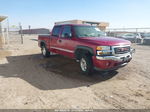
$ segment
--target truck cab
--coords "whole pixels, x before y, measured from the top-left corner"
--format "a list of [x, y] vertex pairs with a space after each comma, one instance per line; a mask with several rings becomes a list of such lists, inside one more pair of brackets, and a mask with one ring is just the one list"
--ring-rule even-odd
[[100, 70], [104, 71], [115, 70], [126, 65], [127, 65], [127, 63], [131, 61], [133, 51], [131, 47], [131, 42], [123, 39], [119, 39], [111, 37], [106, 37], [105, 33], [103, 33], [100, 29], [95, 26], [86, 25], [80, 24], [82, 25], [76, 24], [66, 24], [62, 25], [55, 25], [50, 35], [39, 35], [38, 39], [39, 47], [41, 47], [41, 50], [44, 57], [49, 57], [52, 53], [56, 53], [61, 55], [66, 56], [69, 58], [76, 59], [80, 64], [81, 71], [85, 74], [91, 74], [96, 67]]

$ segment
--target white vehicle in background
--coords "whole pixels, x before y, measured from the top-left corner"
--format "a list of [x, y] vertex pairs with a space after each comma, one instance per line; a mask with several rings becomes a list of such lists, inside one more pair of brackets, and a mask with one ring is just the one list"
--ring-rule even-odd
[[150, 33], [145, 33], [142, 35], [143, 39], [150, 39]]
[[120, 36], [120, 38], [124, 38], [123, 39], [131, 41], [133, 43], [135, 43], [139, 41], [140, 40], [142, 40], [141, 34], [139, 33], [125, 33], [127, 34], [122, 34], [124, 35]]
[[150, 46], [150, 33], [145, 33], [142, 35], [143, 39], [143, 44], [147, 44], [148, 45], [149, 44]]

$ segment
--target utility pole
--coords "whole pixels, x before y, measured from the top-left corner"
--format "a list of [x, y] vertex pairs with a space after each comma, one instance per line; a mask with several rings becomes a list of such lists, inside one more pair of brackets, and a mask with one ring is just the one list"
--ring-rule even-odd
[[29, 36], [31, 33], [31, 26], [29, 24]]
[[22, 31], [22, 27], [21, 23], [19, 23], [19, 27], [21, 36], [21, 44], [23, 44], [23, 36]]

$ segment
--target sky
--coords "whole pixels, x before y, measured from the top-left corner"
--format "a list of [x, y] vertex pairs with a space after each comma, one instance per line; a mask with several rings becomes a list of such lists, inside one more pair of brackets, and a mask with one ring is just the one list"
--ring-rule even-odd
[[101, 21], [109, 22], [110, 24], [110, 28], [117, 28], [146, 27], [150, 27], [150, 0], [0, 0], [0, 15], [5, 15], [9, 17], [9, 22], [10, 26], [14, 25], [18, 26], [19, 23], [21, 23], [23, 28], [27, 28], [30, 24], [31, 28], [52, 28], [54, 24], [54, 22], [61, 21], [78, 19], [80, 20]]

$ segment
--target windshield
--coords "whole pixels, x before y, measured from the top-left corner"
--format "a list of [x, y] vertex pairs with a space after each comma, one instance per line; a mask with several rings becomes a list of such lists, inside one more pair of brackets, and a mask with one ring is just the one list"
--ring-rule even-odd
[[101, 31], [100, 29], [95, 26], [74, 26], [75, 33], [77, 37], [102, 37], [106, 36], [106, 33]]

